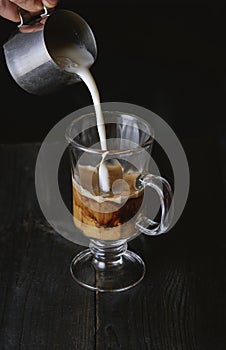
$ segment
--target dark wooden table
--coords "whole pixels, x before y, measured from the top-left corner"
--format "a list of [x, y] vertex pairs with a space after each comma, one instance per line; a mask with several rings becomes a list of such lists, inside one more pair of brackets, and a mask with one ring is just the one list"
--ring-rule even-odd
[[34, 168], [40, 144], [9, 144], [0, 146], [0, 251], [0, 350], [78, 349], [119, 350], [226, 350], [226, 323], [225, 319], [226, 305], [226, 271], [225, 266], [226, 248], [225, 225], [225, 161], [224, 147], [213, 140], [205, 144], [199, 140], [187, 140], [184, 144], [190, 165], [191, 177], [191, 188], [188, 202], [179, 221], [168, 234], [153, 239], [142, 235], [129, 244], [130, 248], [141, 256], [146, 264], [147, 270], [144, 280], [137, 286], [127, 291], [119, 293], [96, 293], [79, 286], [71, 277], [69, 267], [72, 258], [84, 248], [66, 240], [46, 224], [36, 198], [34, 182]]

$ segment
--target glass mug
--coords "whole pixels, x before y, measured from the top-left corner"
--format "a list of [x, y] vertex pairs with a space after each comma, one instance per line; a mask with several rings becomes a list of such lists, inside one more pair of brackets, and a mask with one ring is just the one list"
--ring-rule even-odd
[[[75, 226], [89, 239], [89, 248], [81, 252], [72, 260], [70, 269], [73, 277], [78, 283], [92, 290], [107, 291], [121, 291], [132, 287], [141, 281], [145, 273], [145, 265], [142, 259], [135, 253], [127, 249], [127, 242], [142, 233], [149, 235], [158, 235], [167, 231], [171, 222], [173, 197], [171, 186], [164, 178], [151, 174], [149, 170], [150, 156], [154, 139], [154, 131], [146, 121], [135, 115], [114, 111], [103, 111], [105, 125], [107, 145], [107, 151], [101, 150], [95, 113], [90, 113], [82, 116], [73, 121], [66, 130], [66, 136], [70, 158], [73, 201], [73, 218]], [[156, 222], [144, 215], [142, 205], [146, 186], [153, 188], [159, 196], [161, 209], [161, 218], [159, 223]]]

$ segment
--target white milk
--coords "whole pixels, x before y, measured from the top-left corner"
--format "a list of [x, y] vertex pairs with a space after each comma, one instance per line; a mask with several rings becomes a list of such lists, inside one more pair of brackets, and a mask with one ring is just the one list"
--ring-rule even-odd
[[105, 151], [102, 157], [102, 160], [99, 166], [99, 184], [101, 189], [105, 192], [109, 192], [110, 188], [110, 182], [108, 174], [108, 170], [104, 162], [104, 160], [107, 154], [107, 148], [106, 135], [105, 124], [101, 106], [99, 92], [94, 79], [89, 69], [94, 62], [94, 58], [88, 50], [83, 46], [74, 45], [66, 48], [55, 50], [55, 59], [58, 64], [65, 70], [72, 73], [79, 75], [86, 85], [91, 95], [96, 115], [97, 127], [100, 141], [101, 149]]

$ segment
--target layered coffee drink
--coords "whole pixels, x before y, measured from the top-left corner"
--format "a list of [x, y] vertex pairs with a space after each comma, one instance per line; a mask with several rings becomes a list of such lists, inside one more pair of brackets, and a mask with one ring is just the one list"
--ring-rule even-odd
[[101, 189], [99, 177], [99, 168], [95, 168], [90, 166], [78, 166], [78, 177], [74, 175], [73, 182], [73, 216], [75, 225], [88, 237], [100, 240], [112, 240], [127, 239], [135, 234], [135, 221], [143, 200], [144, 193], [143, 189], [136, 189], [136, 183], [137, 179], [140, 174], [135, 171], [124, 172], [119, 162], [116, 161], [106, 165], [109, 178], [110, 190], [106, 193]]
[[[55, 59], [61, 67], [69, 73], [79, 75], [88, 88], [91, 95], [96, 116], [96, 125], [99, 137], [100, 148], [103, 152], [102, 159], [96, 168], [89, 166], [78, 166], [77, 175], [73, 174], [73, 216], [75, 224], [87, 237], [103, 240], [112, 240], [127, 239], [134, 235], [135, 231], [135, 221], [139, 210], [143, 200], [143, 190], [136, 189], [136, 180], [140, 174], [136, 171], [124, 172], [121, 164], [117, 161], [105, 162], [105, 154], [108, 150], [108, 144], [106, 134], [105, 122], [101, 106], [99, 93], [94, 79], [89, 69], [94, 62], [94, 58], [84, 46], [73, 46], [65, 47], [62, 53], [59, 47], [55, 49]], [[112, 137], [117, 139], [118, 135]]]

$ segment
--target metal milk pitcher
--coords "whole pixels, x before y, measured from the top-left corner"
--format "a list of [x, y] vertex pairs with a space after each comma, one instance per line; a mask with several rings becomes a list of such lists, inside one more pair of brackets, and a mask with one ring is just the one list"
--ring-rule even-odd
[[[23, 25], [23, 19], [21, 14], [21, 23], [16, 31], [3, 46], [7, 66], [11, 75], [20, 87], [30, 93], [40, 95], [45, 95], [53, 92], [65, 86], [79, 82], [82, 79], [76, 74], [66, 70], [59, 62], [58, 51], [63, 57], [67, 58], [67, 54], [68, 47], [73, 48], [74, 46], [84, 48], [94, 60], [90, 65], [95, 61], [97, 53], [96, 43], [93, 32], [85, 20], [80, 16], [74, 12], [67, 10], [55, 9], [49, 13], [45, 8], [44, 13], [37, 18], [29, 22], [29, 26], [34, 26], [34, 31], [30, 32], [22, 32], [18, 29]], [[39, 26], [40, 21], [45, 22]]]

